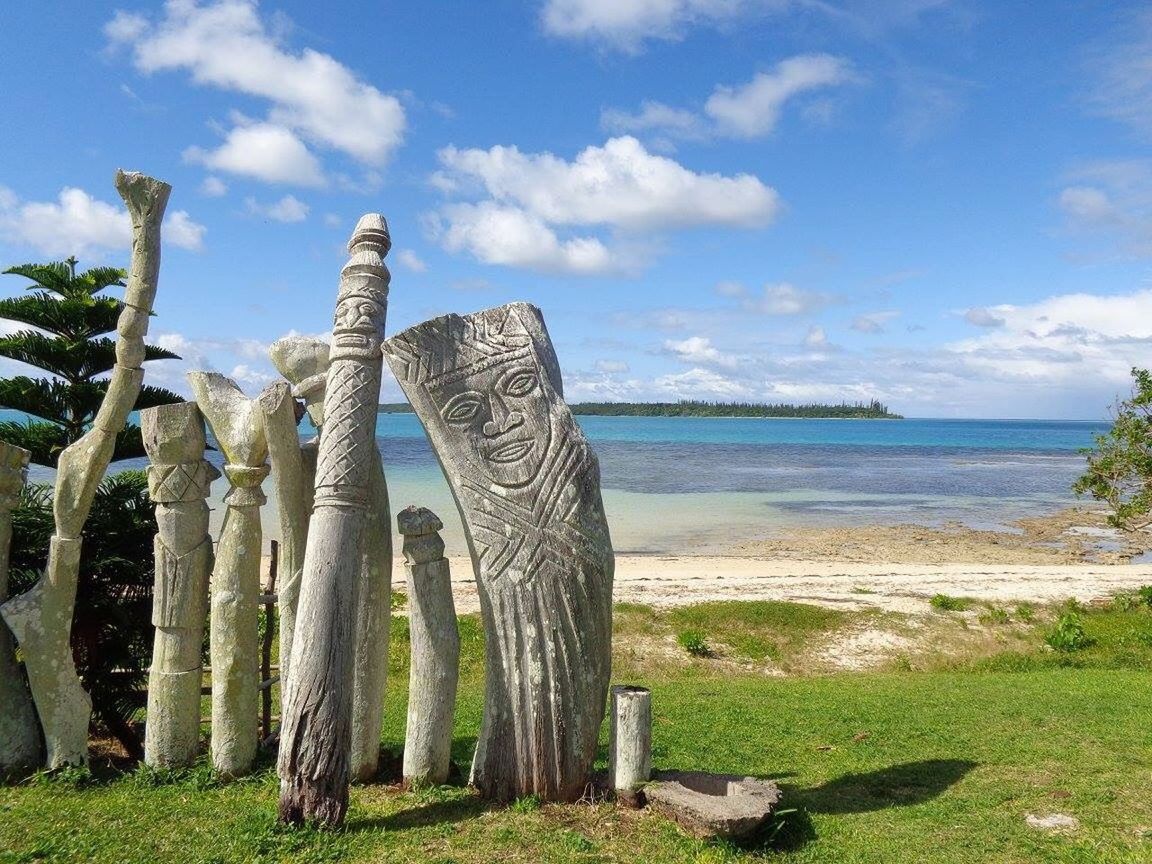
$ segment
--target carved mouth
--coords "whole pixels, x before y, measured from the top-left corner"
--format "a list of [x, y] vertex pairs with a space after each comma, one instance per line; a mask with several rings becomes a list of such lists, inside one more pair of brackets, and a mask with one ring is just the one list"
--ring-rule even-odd
[[488, 451], [487, 457], [490, 461], [501, 464], [505, 464], [515, 462], [521, 459], [531, 451], [535, 442], [530, 438], [526, 438], [509, 442]]

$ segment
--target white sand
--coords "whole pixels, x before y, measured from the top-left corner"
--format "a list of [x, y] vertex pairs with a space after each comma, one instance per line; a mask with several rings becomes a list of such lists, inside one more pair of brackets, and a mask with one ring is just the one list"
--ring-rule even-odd
[[[987, 600], [1003, 604], [1015, 601], [1058, 602], [1073, 596], [1084, 603], [1121, 591], [1152, 583], [1152, 565], [1110, 564], [993, 565], [987, 564], [868, 564], [845, 562], [779, 560], [751, 557], [699, 557], [617, 556], [614, 600], [665, 607], [717, 600], [782, 600], [813, 603], [838, 608], [874, 608], [913, 613], [926, 611], [929, 598], [937, 593]], [[455, 601], [458, 613], [477, 612], [479, 604], [469, 560], [455, 557], [451, 561]], [[401, 558], [394, 568], [394, 588], [406, 591], [406, 575]]]

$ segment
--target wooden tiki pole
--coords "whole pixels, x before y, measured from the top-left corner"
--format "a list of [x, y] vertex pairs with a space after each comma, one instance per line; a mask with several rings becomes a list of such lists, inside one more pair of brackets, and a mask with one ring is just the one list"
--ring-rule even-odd
[[438, 532], [443, 528], [441, 520], [427, 508], [407, 507], [397, 515], [398, 528], [403, 537], [403, 549], [408, 577], [411, 657], [408, 709], [402, 775], [409, 786], [445, 783], [449, 775], [454, 711], [457, 691], [460, 641], [452, 594], [449, 562], [444, 556], [444, 543]]
[[153, 407], [140, 413], [144, 446], [152, 464], [148, 469], [149, 492], [155, 506], [158, 531], [154, 543], [155, 583], [152, 619], [155, 629], [153, 658], [149, 678], [144, 762], [152, 766], [189, 766], [197, 759], [199, 744], [203, 638], [208, 610], [209, 578], [213, 561], [212, 541], [208, 531], [209, 509], [205, 501], [212, 482], [220, 473], [203, 458], [206, 442], [202, 415], [194, 403], [186, 402]]
[[281, 781], [279, 816], [286, 823], [316, 822], [329, 828], [341, 824], [348, 808], [357, 591], [368, 511], [382, 361], [380, 353], [390, 276], [383, 259], [391, 245], [386, 222], [378, 213], [362, 216], [348, 245], [352, 256], [342, 270], [334, 320], [332, 352], [324, 403], [324, 428], [317, 460], [314, 506], [308, 536], [291, 661], [292, 681], [284, 710], [278, 764]]
[[613, 554], [601, 500], [598, 462], [563, 399], [558, 364], [539, 309], [522, 302], [463, 316], [449, 315], [410, 328], [385, 341], [385, 356], [427, 432], [460, 509], [469, 542], [487, 637], [484, 715], [472, 769], [472, 783], [487, 797], [505, 801], [532, 794], [551, 801], [573, 801], [583, 794], [593, 765], [610, 675]]
[[263, 415], [256, 401], [246, 397], [235, 382], [217, 373], [189, 372], [188, 379], [199, 406], [225, 456], [224, 473], [232, 487], [225, 497], [226, 509], [211, 580], [210, 655], [212, 670], [212, 715], [211, 752], [213, 767], [224, 777], [240, 776], [251, 770], [257, 752], [260, 696], [258, 628], [262, 539], [260, 508], [267, 501], [260, 485], [269, 473]]
[[[6, 625], [0, 620], [0, 779], [33, 770], [40, 765], [43, 757], [39, 722], [23, 672], [16, 658], [12, 637]], [[19, 494], [25, 482], [30, 455], [28, 451], [0, 441], [0, 603], [7, 599], [9, 579], [9, 557], [12, 532], [12, 511], [19, 502]]]

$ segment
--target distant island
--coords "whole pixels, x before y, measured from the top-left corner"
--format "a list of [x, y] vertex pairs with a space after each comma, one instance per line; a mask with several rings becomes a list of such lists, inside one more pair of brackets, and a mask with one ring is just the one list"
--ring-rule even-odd
[[[574, 414], [589, 416], [636, 416], [790, 418], [873, 419], [903, 419], [902, 415], [892, 413], [880, 401], [832, 404], [764, 404], [741, 402], [715, 402], [692, 400], [684, 400], [676, 402], [593, 402], [575, 403], [569, 406]], [[404, 403], [381, 403], [378, 413], [412, 413], [411, 405]]]

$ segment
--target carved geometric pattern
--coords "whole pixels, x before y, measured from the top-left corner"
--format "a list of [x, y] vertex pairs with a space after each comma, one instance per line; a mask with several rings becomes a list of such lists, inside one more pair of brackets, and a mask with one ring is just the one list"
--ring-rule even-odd
[[317, 469], [317, 486], [348, 490], [348, 487], [366, 488], [367, 467], [370, 461], [369, 447], [375, 446], [374, 432], [365, 430], [364, 419], [375, 420], [376, 396], [370, 392], [374, 385], [372, 371], [359, 363], [341, 361], [329, 378], [329, 388], [325, 398], [326, 403], [356, 406], [354, 411], [341, 417], [330, 417], [324, 428], [324, 435], [334, 446], [323, 450], [328, 457]]
[[148, 469], [149, 496], [155, 503], [169, 503], [201, 499], [207, 496], [210, 484], [215, 475], [215, 470], [208, 462], [202, 460], [194, 462], [174, 464], [151, 464]]

